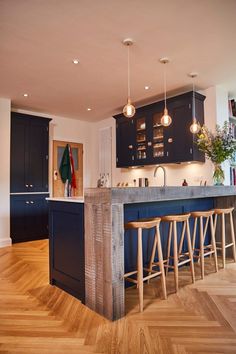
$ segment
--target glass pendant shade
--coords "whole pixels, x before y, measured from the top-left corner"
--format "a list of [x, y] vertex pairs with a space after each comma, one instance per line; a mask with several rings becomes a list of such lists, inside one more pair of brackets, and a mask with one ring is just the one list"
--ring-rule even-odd
[[199, 133], [199, 132], [201, 128], [200, 124], [199, 123], [195, 117], [194, 116], [192, 123], [190, 127], [190, 130], [192, 134], [196, 134]]
[[129, 98], [128, 101], [126, 105], [124, 106], [123, 111], [124, 116], [128, 118], [132, 118], [135, 114], [135, 110], [136, 111], [134, 106], [131, 104], [131, 100]]
[[168, 109], [166, 107], [164, 110], [164, 113], [161, 119], [161, 124], [166, 127], [170, 125], [172, 123], [172, 119], [169, 115], [168, 113]]

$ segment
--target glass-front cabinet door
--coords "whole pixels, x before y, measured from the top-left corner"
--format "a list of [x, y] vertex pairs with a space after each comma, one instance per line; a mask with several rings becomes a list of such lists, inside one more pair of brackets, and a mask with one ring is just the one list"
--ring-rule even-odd
[[162, 163], [169, 162], [173, 153], [172, 152], [172, 140], [173, 142], [172, 133], [173, 129], [172, 125], [168, 127], [164, 127], [161, 123], [161, 118], [163, 114], [163, 110], [162, 109], [152, 112], [150, 119], [151, 123], [151, 128], [150, 132], [151, 132], [150, 136], [151, 136], [150, 140], [148, 144], [151, 148], [150, 153], [150, 159], [155, 163]]
[[147, 157], [147, 126], [146, 117], [144, 116], [141, 117], [136, 119], [136, 133], [135, 131], [136, 137], [136, 156], [135, 161], [136, 159], [137, 164], [141, 164], [141, 163], [146, 161]]
[[153, 156], [151, 157], [156, 158], [163, 158], [165, 154], [164, 143], [164, 128], [161, 123], [162, 112], [158, 112], [160, 113], [155, 113], [153, 116], [152, 136]]

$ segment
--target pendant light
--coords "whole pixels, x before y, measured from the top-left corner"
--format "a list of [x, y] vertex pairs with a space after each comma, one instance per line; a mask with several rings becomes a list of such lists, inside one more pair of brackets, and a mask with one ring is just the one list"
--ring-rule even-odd
[[133, 40], [129, 38], [128, 39], [124, 39], [123, 42], [124, 45], [127, 46], [128, 58], [128, 76], [127, 74], [128, 82], [128, 93], [127, 104], [124, 106], [123, 111], [124, 116], [128, 118], [132, 118], [134, 116], [135, 112], [135, 108], [132, 104], [131, 102], [130, 91], [130, 54], [129, 49], [130, 51], [130, 47], [133, 43]]
[[190, 131], [192, 134], [196, 134], [200, 132], [201, 127], [199, 123], [196, 118], [195, 100], [195, 90], [194, 79], [199, 75], [196, 73], [190, 73], [189, 75], [192, 79], [192, 88], [193, 94], [192, 111], [192, 124], [190, 126]]
[[[166, 127], [170, 125], [172, 123], [172, 119], [169, 114], [168, 111], [166, 103], [166, 68], [164, 65], [164, 98], [165, 104], [164, 113], [161, 119], [161, 124]], [[169, 63], [169, 59], [167, 58], [161, 58], [160, 61], [160, 63], [164, 64], [168, 64]]]

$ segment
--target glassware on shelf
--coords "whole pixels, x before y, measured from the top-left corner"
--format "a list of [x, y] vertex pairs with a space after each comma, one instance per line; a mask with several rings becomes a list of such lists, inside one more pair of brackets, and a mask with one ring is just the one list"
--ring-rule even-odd
[[156, 157], [163, 157], [164, 155], [164, 144], [162, 143], [155, 143], [153, 146], [153, 156]]

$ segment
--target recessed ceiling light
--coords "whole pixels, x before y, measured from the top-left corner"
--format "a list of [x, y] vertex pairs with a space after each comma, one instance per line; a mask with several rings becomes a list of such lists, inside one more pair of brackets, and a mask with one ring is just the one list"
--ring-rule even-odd
[[149, 90], [150, 88], [150, 86], [145, 86], [144, 88], [145, 90]]
[[73, 63], [75, 64], [79, 64], [79, 60], [77, 59], [73, 59]]
[[87, 111], [91, 111], [91, 108], [87, 108]]
[[26, 93], [23, 94], [24, 97], [28, 97], [28, 94]]

